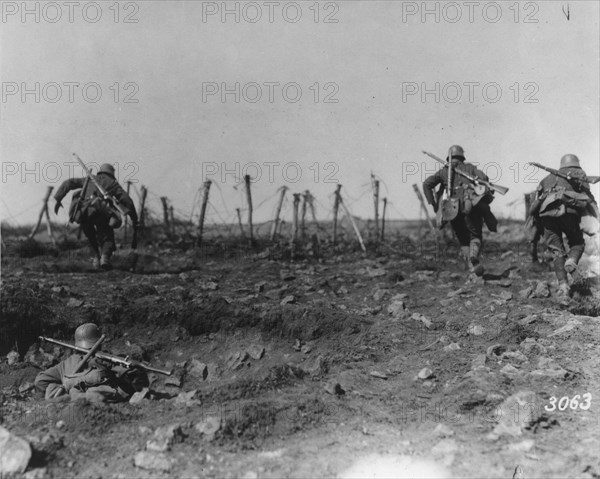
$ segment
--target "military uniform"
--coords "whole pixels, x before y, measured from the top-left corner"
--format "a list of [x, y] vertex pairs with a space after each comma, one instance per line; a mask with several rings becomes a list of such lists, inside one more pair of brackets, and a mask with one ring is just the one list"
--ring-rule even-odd
[[[464, 154], [462, 148], [458, 146], [452, 146], [449, 151], [448, 158], [452, 157], [453, 177], [453, 186], [449, 196], [458, 200], [459, 207], [457, 215], [450, 222], [461, 247], [461, 252], [472, 272], [478, 275], [483, 275], [483, 267], [480, 261], [480, 255], [482, 244], [482, 229], [484, 222], [490, 231], [497, 232], [497, 221], [489, 206], [494, 196], [489, 192], [482, 196], [477, 196], [471, 183], [457, 174], [455, 170], [460, 170], [473, 177], [488, 181], [488, 177], [472, 164], [464, 162]], [[446, 166], [428, 178], [423, 182], [423, 190], [425, 196], [436, 212], [440, 206], [441, 193], [445, 190], [449, 192], [448, 179], [450, 169]], [[441, 185], [437, 193], [435, 189], [437, 185]]]
[[[595, 201], [588, 184], [586, 173], [580, 168], [578, 158], [574, 155], [565, 155], [561, 160], [561, 167], [558, 171], [580, 181], [570, 181], [552, 174], [547, 175], [540, 183], [537, 189], [536, 199], [530, 208], [530, 214], [540, 219], [544, 230], [545, 240], [554, 257], [554, 268], [559, 284], [559, 295], [569, 295], [568, 278], [567, 274], [575, 271], [585, 249], [585, 243], [580, 225], [581, 218], [589, 204]], [[566, 237], [569, 249], [567, 254], [563, 240], [563, 233]]]
[[[47, 400], [69, 396], [73, 400], [84, 398], [94, 402], [116, 402], [128, 400], [133, 393], [149, 385], [148, 377], [145, 372], [138, 369], [128, 369], [121, 366], [114, 366], [109, 362], [94, 358], [88, 360], [82, 371], [74, 373], [84, 355], [76, 353], [54, 366], [38, 374], [35, 379], [34, 384], [37, 389], [44, 393]], [[88, 349], [92, 347], [99, 337], [98, 329], [93, 323], [88, 323], [79, 327], [76, 333], [76, 345]]]
[[[79, 223], [90, 244], [91, 252], [95, 265], [99, 263], [106, 268], [110, 267], [110, 257], [116, 249], [114, 229], [120, 226], [121, 222], [120, 215], [108, 206], [94, 183], [90, 180], [83, 192], [83, 188], [86, 182], [86, 178], [71, 178], [62, 183], [54, 196], [56, 201], [55, 212], [57, 213], [63, 199], [70, 190], [81, 189], [81, 191], [74, 193], [70, 209], [70, 217]], [[135, 227], [138, 219], [133, 201], [116, 180], [114, 176], [114, 168], [110, 165], [106, 164], [101, 166], [100, 171], [95, 177], [99, 184], [110, 194], [115, 197], [128, 213]], [[74, 211], [81, 195], [81, 202], [78, 210], [74, 216]]]

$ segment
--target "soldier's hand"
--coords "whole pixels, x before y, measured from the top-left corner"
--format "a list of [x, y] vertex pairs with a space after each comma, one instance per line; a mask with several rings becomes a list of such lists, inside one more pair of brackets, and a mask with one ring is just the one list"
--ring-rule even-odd
[[58, 212], [62, 205], [60, 201], [57, 201], [54, 207], [54, 211], [57, 216], [58, 214]]

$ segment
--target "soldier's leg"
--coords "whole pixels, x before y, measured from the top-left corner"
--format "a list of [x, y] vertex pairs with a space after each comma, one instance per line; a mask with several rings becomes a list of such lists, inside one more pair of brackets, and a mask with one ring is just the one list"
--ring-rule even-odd
[[470, 270], [478, 276], [483, 276], [484, 270], [480, 257], [482, 244], [482, 235], [483, 219], [479, 205], [473, 209], [470, 214], [466, 216], [465, 222], [469, 233], [469, 245], [470, 249], [469, 254], [469, 258]]
[[580, 227], [580, 218], [576, 215], [572, 214], [568, 214], [562, 217], [561, 217], [563, 229], [565, 233], [569, 247], [569, 252], [566, 259], [565, 268], [567, 272], [572, 273], [576, 270], [578, 264], [583, 254], [585, 247], [585, 243], [582, 231]]
[[554, 257], [553, 264], [559, 287], [558, 295], [562, 296], [568, 296], [569, 291], [567, 271], [565, 269], [565, 258], [566, 252], [563, 244], [561, 222], [560, 218], [544, 217], [542, 222], [545, 233], [545, 238], [548, 248], [552, 253]]
[[468, 229], [465, 223], [465, 214], [459, 213], [455, 219], [451, 221], [451, 225], [454, 232], [459, 242], [461, 254], [461, 256], [464, 261], [467, 268], [469, 267], [470, 242], [470, 238]]
[[105, 269], [110, 269], [111, 266], [110, 259], [114, 250], [116, 249], [114, 231], [109, 225], [109, 219], [103, 217], [102, 220], [97, 223], [98, 234], [101, 246], [101, 256], [100, 265]]
[[99, 246], [96, 229], [92, 217], [81, 222], [80, 225], [83, 232], [88, 240], [93, 264], [96, 268], [98, 266], [100, 257], [100, 253]]

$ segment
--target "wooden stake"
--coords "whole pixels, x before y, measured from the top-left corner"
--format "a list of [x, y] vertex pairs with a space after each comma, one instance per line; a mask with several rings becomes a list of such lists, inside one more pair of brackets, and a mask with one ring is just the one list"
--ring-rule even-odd
[[306, 236], [306, 227], [305, 220], [307, 209], [308, 197], [311, 195], [307, 189], [302, 196], [302, 201], [301, 222], [301, 234], [302, 240], [304, 240]]
[[349, 218], [351, 222], [357, 237], [361, 246], [361, 248], [366, 254], [366, 248], [359, 230], [355, 222], [353, 217], [350, 213], [345, 204], [340, 197], [340, 202], [339, 202], [342, 206], [346, 214]]
[[29, 235], [29, 239], [33, 239], [39, 228], [41, 224], [42, 218], [47, 215], [48, 207], [47, 203], [53, 190], [53, 186], [48, 186], [46, 194], [43, 200], [43, 204], [39, 214], [38, 219], [36, 224]]
[[168, 205], [167, 201], [168, 201], [167, 197], [160, 197], [163, 209], [163, 218], [165, 231], [168, 237], [170, 237], [170, 229], [169, 220]]
[[430, 217], [423, 197], [419, 188], [417, 184], [413, 184], [413, 188], [419, 200], [422, 209], [425, 214], [428, 223], [431, 231], [433, 235], [437, 238], [437, 232]]
[[308, 200], [311, 213], [312, 220], [316, 223], [317, 223], [317, 221], [314, 204], [314, 197], [310, 193], [309, 191], [309, 196]]
[[198, 227], [198, 236], [196, 244], [199, 245], [202, 241], [204, 224], [207, 205], [209, 196], [209, 192], [211, 185], [211, 180], [204, 181], [203, 190], [203, 196], [201, 206], [199, 222]]
[[[129, 221], [129, 217], [125, 215], [124, 222], [124, 242], [127, 243], [128, 235]], [[126, 191], [126, 192], [129, 197], [130, 193], [131, 181], [127, 181], [126, 186], [127, 184]]]
[[242, 237], [245, 238], [245, 234], [242, 222], [241, 216], [241, 212], [240, 208], [236, 208], [236, 209], [240, 231]]
[[294, 243], [297, 241], [298, 233], [298, 211], [300, 200], [300, 194], [296, 192], [293, 196], [293, 221], [292, 236], [292, 240]]
[[172, 205], [170, 207], [169, 205], [169, 210], [170, 226], [171, 234], [174, 235], [175, 231], [174, 211], [174, 209]]
[[145, 227], [145, 203], [147, 194], [147, 190], [145, 186], [141, 186], [141, 195], [139, 207], [140, 214], [139, 217], [139, 227], [140, 229], [138, 233], [140, 234], [144, 231]]
[[253, 210], [252, 205], [251, 188], [250, 183], [251, 185], [251, 180], [250, 175], [245, 175], [244, 180], [245, 178], [246, 191], [248, 207], [248, 217], [249, 237], [250, 245], [253, 246], [254, 242], [252, 217]]
[[342, 186], [343, 185], [339, 184], [336, 186], [333, 210], [333, 243], [335, 246], [337, 239], [337, 221], [339, 205], [341, 201], [340, 191]]
[[283, 202], [286, 190], [288, 189], [287, 186], [283, 186], [280, 190], [281, 191], [276, 211], [275, 217], [273, 222], [270, 236], [270, 240], [273, 241], [277, 232], [280, 220], [279, 220]]
[[375, 220], [375, 235], [377, 241], [379, 238], [379, 211], [378, 207], [379, 201], [379, 191], [380, 181], [378, 180], [374, 180], [373, 184], [374, 190], [374, 198]]
[[381, 241], [385, 240], [384, 239], [385, 227], [385, 217], [387, 206], [387, 198], [383, 198], [383, 208], [382, 212], [381, 231]]

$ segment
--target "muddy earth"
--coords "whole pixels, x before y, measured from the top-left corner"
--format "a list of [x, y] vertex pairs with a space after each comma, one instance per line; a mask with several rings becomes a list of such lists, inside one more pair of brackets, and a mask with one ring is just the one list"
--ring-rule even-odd
[[[0, 448], [16, 456], [29, 447], [32, 456], [23, 458], [23, 478], [143, 478], [419, 477], [600, 478], [600, 292], [597, 256], [586, 256], [573, 280], [573, 299], [557, 301], [555, 277], [545, 263], [532, 264], [518, 224], [503, 229], [486, 243], [485, 277], [470, 279], [454, 248], [417, 240], [414, 234], [399, 235], [384, 245], [369, 244], [366, 255], [349, 239], [336, 247], [323, 243], [294, 249], [293, 259], [288, 245], [261, 245], [255, 248], [213, 241], [199, 248], [145, 246], [136, 252], [119, 251], [112, 272], [91, 272], [83, 247], [58, 252], [7, 238], [2, 260], [0, 339]], [[99, 405], [85, 402], [47, 403], [32, 385], [37, 373], [64, 358], [68, 352], [38, 339], [41, 334], [72, 343], [75, 327], [91, 320], [107, 335], [104, 350], [173, 370], [173, 376], [150, 374], [151, 388], [128, 403]]]

